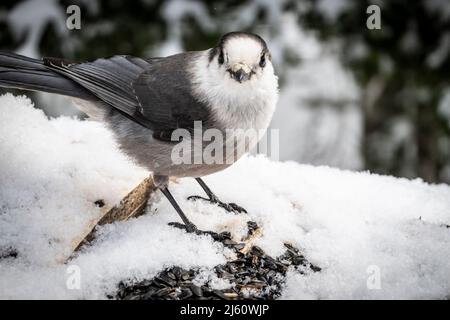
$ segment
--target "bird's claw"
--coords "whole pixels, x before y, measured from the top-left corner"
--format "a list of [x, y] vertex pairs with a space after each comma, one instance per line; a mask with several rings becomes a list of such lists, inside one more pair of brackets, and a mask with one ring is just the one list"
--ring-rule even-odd
[[234, 203], [227, 203], [219, 202], [218, 205], [223, 208], [227, 211], [229, 212], [240, 213], [247, 213], [247, 210], [240, 206]]
[[194, 196], [190, 196], [186, 199], [189, 200], [195, 201], [198, 200], [202, 200], [206, 201], [211, 202], [211, 199], [203, 197], [196, 195], [192, 195]]
[[207, 231], [199, 230], [194, 224], [190, 224], [186, 225], [178, 222], [170, 222], [169, 225], [186, 231], [188, 233], [194, 233], [197, 235], [208, 235], [212, 237], [215, 241], [222, 242], [226, 240], [230, 240], [232, 235], [228, 232], [224, 232], [218, 233], [211, 231]]
[[240, 213], [247, 213], [247, 210], [240, 206], [234, 203], [225, 203], [216, 198], [212, 198], [212, 199], [194, 195], [195, 196], [190, 196], [186, 199], [195, 201], [198, 200], [203, 200], [209, 202], [213, 204], [216, 204], [227, 211], [227, 212]]
[[170, 222], [168, 225], [176, 228], [184, 230], [188, 233], [196, 233], [199, 231], [197, 227], [193, 224], [187, 224], [187, 225], [182, 223], [176, 222]]

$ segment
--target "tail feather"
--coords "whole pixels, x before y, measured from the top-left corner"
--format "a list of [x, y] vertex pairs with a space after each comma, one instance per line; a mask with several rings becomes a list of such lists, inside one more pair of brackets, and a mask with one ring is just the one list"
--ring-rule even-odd
[[96, 100], [97, 98], [87, 90], [73, 81], [47, 68], [44, 64], [42, 60], [34, 59], [12, 53], [0, 52], [0, 87], [12, 88], [36, 91], [41, 91], [89, 100]]

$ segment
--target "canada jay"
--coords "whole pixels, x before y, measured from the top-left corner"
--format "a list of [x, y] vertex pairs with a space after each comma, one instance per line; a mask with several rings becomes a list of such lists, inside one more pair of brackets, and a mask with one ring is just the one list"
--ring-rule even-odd
[[[129, 56], [115, 56], [84, 63], [73, 63], [55, 58], [34, 59], [9, 53], [0, 53], [0, 86], [5, 87], [48, 92], [72, 97], [77, 107], [92, 119], [104, 122], [112, 131], [122, 150], [139, 164], [151, 171], [156, 185], [168, 199], [185, 224], [174, 223], [172, 225], [185, 228], [189, 232], [201, 233], [182, 211], [168, 189], [169, 177], [195, 177], [209, 198], [201, 198], [219, 205], [228, 211], [241, 212], [245, 210], [237, 205], [220, 202], [200, 177], [225, 169], [242, 154], [230, 160], [227, 153], [225, 161], [208, 164], [196, 161], [192, 163], [174, 163], [172, 156], [173, 147], [180, 141], [173, 141], [172, 134], [176, 129], [194, 130], [194, 123], [200, 122], [203, 129], [216, 129], [222, 131], [243, 129], [266, 130], [274, 112], [278, 95], [278, 84], [271, 61], [271, 56], [264, 40], [257, 35], [243, 32], [234, 32], [223, 35], [216, 47], [201, 51], [182, 53], [162, 58], [145, 59]], [[246, 151], [256, 145], [257, 138], [244, 143]], [[197, 199], [202, 197], [195, 196], [190, 198]], [[206, 148], [203, 143], [200, 148]]]

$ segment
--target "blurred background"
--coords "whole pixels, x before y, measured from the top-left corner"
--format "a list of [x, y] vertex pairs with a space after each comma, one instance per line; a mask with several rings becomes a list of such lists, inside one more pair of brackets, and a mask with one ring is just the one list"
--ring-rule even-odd
[[[141, 56], [164, 56], [187, 50], [201, 50], [214, 46], [223, 33], [238, 30], [259, 33], [268, 43], [280, 81], [280, 101], [271, 127], [280, 129], [280, 159], [319, 165], [328, 165], [346, 169], [363, 170], [411, 178], [420, 177], [429, 182], [450, 182], [450, 0], [382, 1], [340, 0], [297, 1], [253, 0], [227, 1], [183, 0], [160, 1], [156, 0], [121, 1], [117, 0], [2, 0], [0, 4], [0, 49], [13, 51], [33, 57], [56, 56], [78, 61], [92, 60], [98, 57], [125, 54]], [[35, 102], [51, 117], [62, 115], [75, 115], [76, 111], [65, 98], [53, 95], [35, 94]], [[74, 4], [81, 8], [81, 30], [70, 30], [66, 27], [67, 7]], [[366, 11], [370, 4], [377, 4], [381, 10], [381, 30], [370, 30], [365, 26], [369, 15]]]

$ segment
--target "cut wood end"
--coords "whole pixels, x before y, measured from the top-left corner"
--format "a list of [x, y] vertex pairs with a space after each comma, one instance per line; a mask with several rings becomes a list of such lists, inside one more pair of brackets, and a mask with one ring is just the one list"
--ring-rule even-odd
[[150, 195], [156, 188], [152, 178], [149, 177], [145, 179], [122, 199], [118, 205], [112, 207], [105, 205], [101, 210], [99, 217], [90, 221], [85, 230], [80, 236], [72, 241], [72, 248], [70, 256], [66, 259], [63, 259], [66, 261], [72, 257], [82, 246], [92, 241], [95, 236], [95, 230], [98, 225], [102, 225], [120, 221], [125, 221], [133, 217], [141, 216], [145, 211]]
[[245, 246], [240, 250], [239, 251], [240, 253], [245, 254], [249, 252], [253, 246], [255, 241], [262, 236], [262, 232], [261, 228], [258, 227], [256, 230], [254, 230], [252, 234], [244, 240]]

